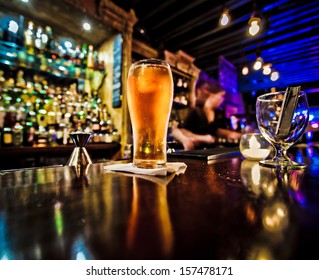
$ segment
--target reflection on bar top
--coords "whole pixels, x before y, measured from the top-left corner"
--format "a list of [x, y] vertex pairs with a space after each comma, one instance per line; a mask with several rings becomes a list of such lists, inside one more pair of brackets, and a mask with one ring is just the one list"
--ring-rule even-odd
[[237, 146], [235, 147], [218, 147], [212, 148], [202, 149], [187, 151], [183, 151], [171, 153], [167, 154], [168, 158], [189, 158], [194, 159], [207, 160], [207, 161], [223, 157], [227, 157], [236, 156], [240, 154], [239, 147]]

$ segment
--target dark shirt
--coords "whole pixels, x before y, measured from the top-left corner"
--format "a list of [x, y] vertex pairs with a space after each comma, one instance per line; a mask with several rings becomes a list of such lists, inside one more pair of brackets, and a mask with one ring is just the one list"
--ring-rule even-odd
[[189, 113], [185, 119], [182, 127], [194, 133], [204, 135], [206, 134], [215, 135], [218, 128], [225, 128], [223, 121], [219, 118], [220, 112], [216, 111], [215, 114], [215, 120], [212, 122], [208, 122], [206, 115], [203, 109], [198, 107], [192, 109]]
[[218, 127], [216, 121], [212, 122], [208, 122], [207, 118], [202, 108], [196, 107], [196, 108], [191, 110], [184, 121], [183, 125], [182, 127], [196, 134], [204, 135], [207, 134], [215, 135]]

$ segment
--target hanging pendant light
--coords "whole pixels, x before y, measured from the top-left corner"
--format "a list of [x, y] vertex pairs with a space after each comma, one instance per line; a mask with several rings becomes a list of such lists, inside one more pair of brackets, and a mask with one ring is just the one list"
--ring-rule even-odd
[[220, 26], [224, 26], [228, 25], [230, 21], [230, 17], [228, 9], [224, 9], [222, 13], [220, 18], [219, 23]]
[[270, 77], [271, 81], [277, 81], [279, 78], [279, 72], [278, 71], [274, 71], [272, 72]]
[[268, 63], [266, 64], [264, 64], [263, 67], [263, 74], [265, 75], [269, 75], [271, 72], [271, 68], [272, 64]]
[[263, 63], [263, 59], [259, 56], [258, 56], [253, 66], [254, 70], [258, 70], [262, 68]]
[[254, 0], [253, 3], [253, 11], [251, 16], [248, 22], [249, 26], [249, 27], [248, 31], [251, 36], [255, 36], [260, 32], [261, 28], [261, 18], [259, 13], [260, 13], [257, 8], [257, 5], [256, 0]]
[[242, 75], [244, 75], [245, 76], [249, 74], [249, 68], [246, 66], [245, 65], [242, 69]]
[[252, 16], [249, 21], [248, 23], [249, 25], [249, 34], [253, 36], [257, 35], [259, 33], [260, 29], [260, 25], [259, 25], [261, 21], [262, 20], [258, 17]]

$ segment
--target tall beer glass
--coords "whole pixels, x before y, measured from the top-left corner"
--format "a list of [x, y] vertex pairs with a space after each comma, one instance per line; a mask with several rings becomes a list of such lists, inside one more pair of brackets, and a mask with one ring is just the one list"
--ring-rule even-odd
[[167, 133], [169, 118], [171, 110], [173, 98], [173, 80], [171, 70], [169, 64], [164, 61], [156, 59], [143, 59], [132, 64], [129, 70], [127, 83], [128, 89], [128, 95], [127, 97], [133, 132], [133, 165], [140, 168], [156, 168], [165, 166], [167, 161], [166, 150]]

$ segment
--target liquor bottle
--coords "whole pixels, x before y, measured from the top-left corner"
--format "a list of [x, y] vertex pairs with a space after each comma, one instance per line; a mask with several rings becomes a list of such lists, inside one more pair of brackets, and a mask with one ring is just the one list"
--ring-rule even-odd
[[47, 137], [47, 141], [49, 146], [53, 146], [53, 147], [58, 145], [57, 138], [57, 132], [55, 128], [55, 126], [49, 126], [48, 128]]
[[31, 108], [27, 115], [25, 124], [23, 128], [23, 146], [33, 146], [33, 145], [35, 142], [35, 136], [37, 128], [36, 114], [35, 113], [32, 108]]
[[17, 111], [15, 106], [8, 104], [9, 105], [4, 118], [4, 128], [6, 127], [11, 129], [11, 127], [12, 129], [17, 121]]
[[59, 122], [56, 132], [57, 139], [56, 140], [57, 144], [61, 145], [63, 144], [64, 132], [65, 124], [62, 120], [61, 122]]
[[46, 26], [45, 29], [45, 31], [42, 37], [42, 44], [46, 47], [44, 47], [47, 52], [55, 53], [55, 43], [51, 27], [50, 26]]
[[71, 118], [70, 120], [73, 128], [77, 128], [77, 124], [80, 122], [79, 119], [78, 115], [75, 109], [73, 109], [72, 113], [70, 118]]
[[45, 128], [44, 127], [39, 125], [39, 129], [36, 132], [36, 143], [39, 147], [43, 147], [47, 146], [48, 142], [48, 134]]
[[47, 113], [47, 126], [55, 127], [56, 123], [57, 125], [56, 117], [57, 107], [56, 100], [55, 102], [53, 98], [51, 99], [46, 99], [45, 102], [46, 103], [44, 107]]
[[39, 69], [42, 71], [50, 72], [49, 64], [47, 59], [45, 55], [45, 53], [41, 52], [42, 53], [38, 54], [38, 59], [37, 61], [39, 65]]
[[2, 130], [4, 126], [5, 117], [6, 113], [6, 110], [3, 103], [1, 99], [0, 100], [0, 130]]
[[10, 100], [6, 97], [10, 97], [6, 95], [4, 95], [2, 100], [1, 98], [0, 113], [0, 119], [1, 139], [1, 147], [8, 147], [13, 146], [13, 135], [12, 128], [14, 124], [16, 121], [16, 117], [13, 106], [10, 106]]
[[81, 67], [82, 53], [79, 45], [77, 46], [76, 46], [73, 57], [73, 59], [75, 66], [75, 71], [74, 69], [75, 75], [74, 73], [75, 78], [80, 78], [81, 74]]
[[96, 114], [93, 114], [92, 123], [93, 138], [93, 142], [95, 143], [99, 143], [100, 141], [100, 123], [98, 118]]
[[45, 102], [41, 101], [39, 111], [38, 109], [37, 116], [37, 122], [39, 126], [39, 131], [40, 129], [40, 128], [45, 131], [47, 124], [47, 112], [44, 108], [44, 103]]
[[3, 40], [3, 29], [1, 25], [0, 26], [0, 40]]
[[88, 49], [87, 60], [87, 68], [93, 69], [95, 64], [94, 59], [94, 50], [93, 45], [89, 45]]
[[26, 105], [22, 100], [20, 97], [17, 97], [14, 106], [16, 109], [16, 123], [18, 123], [22, 124], [26, 119]]
[[43, 44], [43, 32], [42, 27], [39, 26], [37, 29], [35, 36], [34, 44], [37, 51], [39, 53], [43, 50], [45, 46]]
[[[27, 54], [24, 48], [22, 48], [17, 50], [18, 64], [19, 66], [26, 67], [28, 63], [28, 59]], [[24, 36], [23, 38], [23, 45], [24, 43]]]
[[111, 143], [112, 141], [112, 133], [110, 129], [109, 128], [109, 123], [108, 125], [107, 121], [101, 120], [100, 123], [100, 134], [102, 138], [102, 142], [107, 143]]
[[100, 129], [102, 140], [101, 142], [110, 142], [112, 141], [109, 141], [110, 133], [109, 127], [107, 122], [108, 116], [107, 118], [108, 113], [107, 111], [106, 104], [99, 104], [99, 113], [100, 125]]
[[18, 26], [19, 26], [17, 34], [17, 44], [22, 47], [24, 46], [24, 39], [25, 41], [24, 34], [24, 18], [21, 14], [19, 17]]
[[34, 41], [35, 37], [34, 32], [34, 24], [31, 20], [30, 22], [29, 20], [27, 30], [26, 28], [24, 36], [25, 40], [25, 47], [28, 54], [33, 55], [35, 54], [35, 50], [34, 46], [35, 42]]
[[8, 23], [6, 28], [4, 29], [3, 36], [3, 40], [8, 42], [17, 43], [17, 34], [19, 27], [18, 23], [15, 21], [11, 19]]
[[35, 128], [34, 128], [32, 123], [29, 123], [27, 122], [24, 127], [23, 136], [23, 146], [33, 146], [33, 145], [35, 142]]
[[26, 83], [24, 78], [24, 74], [23, 70], [18, 70], [15, 83], [15, 87], [24, 89], [25, 87], [26, 89]]
[[81, 125], [83, 131], [86, 127], [86, 109], [82, 104], [81, 107], [78, 113], [78, 118]]
[[23, 127], [18, 121], [13, 128], [12, 130], [13, 140], [13, 146], [21, 146], [23, 143]]
[[88, 52], [87, 48], [87, 44], [83, 44], [82, 47], [82, 55], [81, 53], [82, 61], [82, 69], [86, 70], [84, 69], [86, 69], [88, 60], [87, 61]]
[[11, 128], [9, 127], [4, 127], [2, 131], [1, 147], [12, 147], [13, 145], [13, 132]]
[[0, 92], [2, 93], [3, 88], [5, 84], [6, 80], [4, 76], [4, 71], [0, 69]]

